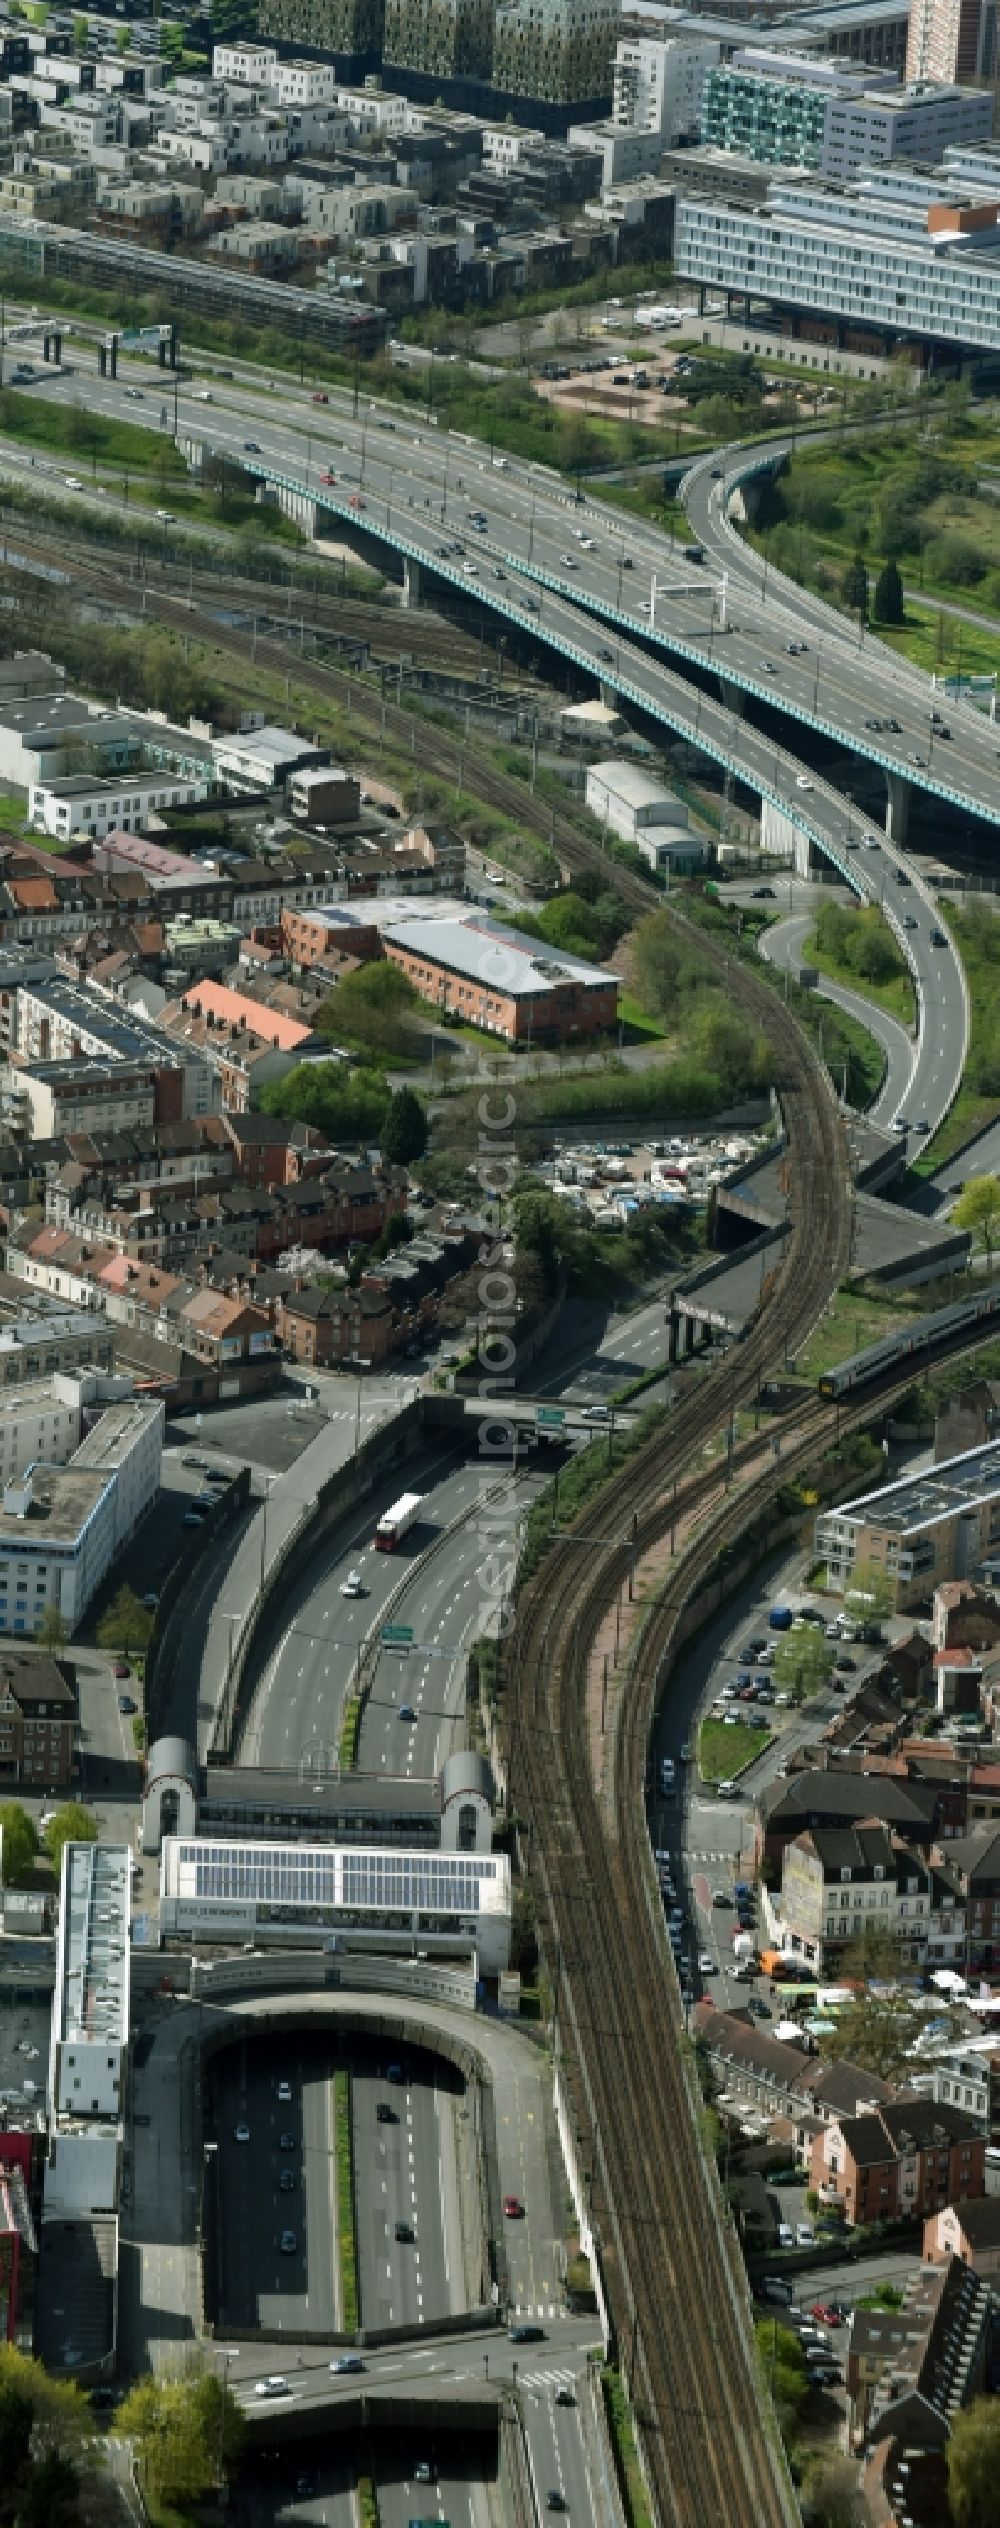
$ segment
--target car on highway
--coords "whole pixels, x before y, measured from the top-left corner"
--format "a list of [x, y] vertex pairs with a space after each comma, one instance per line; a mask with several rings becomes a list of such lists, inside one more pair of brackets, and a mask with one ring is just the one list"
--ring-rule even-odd
[[253, 439], [248, 438], [244, 442], [244, 451], [250, 453], [261, 453], [260, 443]]
[[340, 1584], [340, 1594], [346, 1598], [361, 1598], [365, 1593], [364, 1583], [361, 1573], [356, 1570], [350, 1570], [344, 1582]]
[[568, 2408], [575, 2408], [576, 2400], [574, 2393], [570, 2388], [563, 2386], [557, 2390], [554, 2401], [557, 2406]]
[[417, 1717], [414, 1708], [409, 1702], [404, 1702], [399, 1706], [398, 1717], [401, 1722], [413, 1723]]
[[135, 1698], [127, 1694], [120, 1694], [117, 1699], [119, 1713], [125, 1716], [134, 1716], [138, 1710], [138, 1705]]
[[796, 779], [796, 785], [799, 790], [805, 792], [812, 792], [814, 788], [814, 783], [806, 774], [799, 774]]
[[774, 900], [776, 890], [768, 885], [761, 885], [751, 890], [751, 900]]
[[897, 1115], [892, 1122], [892, 1131], [899, 1133], [907, 1134], [910, 1128], [908, 1119], [902, 1115]]
[[279, 2374], [270, 2374], [257, 2380], [254, 2386], [254, 2394], [259, 2398], [273, 2398], [289, 2396], [291, 2392], [287, 2379]]
[[366, 508], [366, 503], [363, 497], [359, 494], [355, 493], [350, 496], [348, 505], [356, 511], [363, 512]]
[[297, 2140], [295, 2134], [284, 2129], [279, 2135], [279, 2148], [283, 2151], [291, 2151], [297, 2149]]
[[120, 1658], [113, 1661], [113, 1674], [115, 1678], [126, 1678], [131, 1674], [129, 1661]]
[[902, 729], [901, 725], [895, 717], [889, 717], [884, 724], [889, 731], [896, 734], [902, 734]]
[[296, 2189], [298, 2181], [296, 2174], [290, 2169], [284, 2168], [279, 2172], [278, 2183], [279, 2190], [287, 2193]]
[[409, 2222], [400, 2219], [394, 2223], [394, 2238], [399, 2243], [413, 2243], [415, 2234], [412, 2226]]
[[376, 2121], [381, 2124], [394, 2124], [397, 2120], [396, 2112], [392, 2106], [386, 2102], [378, 2102], [376, 2109]]
[[276, 2093], [279, 2103], [290, 2103], [292, 2099], [292, 2088], [290, 2082], [286, 2079], [281, 2079], [278, 2084]]
[[326, 469], [321, 471], [319, 477], [321, 484], [328, 486], [335, 485], [337, 478], [336, 473], [331, 469]]
[[566, 2513], [568, 2509], [567, 2499], [559, 2487], [548, 2489], [546, 2495], [546, 2508], [549, 2512]]
[[280, 2235], [279, 2244], [280, 2252], [284, 2255], [291, 2256], [296, 2254], [298, 2250], [298, 2244], [297, 2233], [291, 2229], [284, 2229]]
[[335, 2375], [356, 2375], [365, 2371], [365, 2363], [361, 2357], [353, 2354], [347, 2354], [334, 2359], [329, 2363], [330, 2371]]
[[538, 2323], [518, 2322], [508, 2328], [508, 2341], [516, 2344], [531, 2343], [545, 2340], [545, 2331]]
[[579, 569], [579, 561], [577, 557], [569, 553], [563, 553], [560, 557], [563, 566], [574, 571]]
[[186, 1528], [200, 1528], [205, 1522], [204, 1514], [192, 1508], [184, 1516], [181, 1523]]
[[699, 1954], [698, 1963], [698, 1971], [703, 1976], [710, 1976], [716, 1973], [716, 1963], [713, 1957], [707, 1952]]
[[237, 2143], [243, 2145], [249, 2144], [251, 2138], [250, 2127], [245, 2121], [240, 2121], [234, 2129], [234, 2138]]
[[509, 2219], [519, 2219], [524, 2217], [524, 2205], [520, 2198], [515, 2194], [504, 2195], [502, 2208], [504, 2216]]

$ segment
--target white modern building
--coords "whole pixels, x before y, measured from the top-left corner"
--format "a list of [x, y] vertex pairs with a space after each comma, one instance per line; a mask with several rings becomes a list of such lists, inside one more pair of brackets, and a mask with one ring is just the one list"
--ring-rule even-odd
[[678, 198], [674, 253], [677, 272], [706, 290], [728, 292], [831, 328], [966, 350], [1000, 350], [1000, 213], [997, 198], [986, 202], [950, 182], [944, 169], [933, 177], [889, 167], [835, 188], [816, 178], [772, 182], [764, 207], [752, 208], [723, 199]]
[[187, 777], [160, 771], [132, 771], [103, 779], [87, 775], [72, 775], [46, 783], [32, 783], [28, 796], [29, 826], [57, 840], [68, 840], [79, 833], [102, 838], [113, 829], [142, 830], [153, 814], [202, 802], [210, 794], [207, 777]]
[[503, 1854], [298, 1843], [220, 1841], [166, 1835], [161, 1844], [159, 1921], [162, 1936], [230, 1943], [235, 1939], [319, 1948], [332, 1939], [349, 1950], [475, 1958], [480, 1975], [498, 1975], [509, 1963], [511, 1920], [510, 1868]]
[[58, 1377], [26, 1384], [5, 1397], [0, 1423], [0, 1488], [16, 1482], [36, 1460], [56, 1465], [65, 1465], [80, 1441], [81, 1410], [76, 1382]]
[[56, 1979], [51, 2018], [48, 2099], [48, 2149], [44, 2183], [44, 2219], [80, 2218], [116, 2209], [125, 2062], [129, 2033], [130, 1852], [127, 1846], [67, 1842], [63, 1850], [56, 1955]]
[[619, 37], [613, 69], [612, 120], [619, 125], [658, 135], [663, 149], [672, 147], [699, 131], [703, 87], [707, 74], [719, 61], [721, 45], [715, 40], [665, 35], [637, 36], [632, 33]]
[[727, 63], [712, 69], [704, 82], [700, 138], [708, 146], [780, 166], [806, 168], [841, 181], [861, 169], [894, 159], [918, 160], [933, 166], [948, 145], [974, 145], [989, 138], [992, 127], [992, 97], [986, 91], [923, 80], [901, 87], [894, 73], [746, 46]]
[[156, 1496], [159, 1484], [164, 1416], [162, 1402], [134, 1401], [109, 1407], [65, 1466], [36, 1462], [18, 1478], [5, 1484], [0, 1507], [0, 1632], [28, 1636], [36, 1632], [48, 1605], [58, 1608], [71, 1630], [80, 1621], [116, 1555]]

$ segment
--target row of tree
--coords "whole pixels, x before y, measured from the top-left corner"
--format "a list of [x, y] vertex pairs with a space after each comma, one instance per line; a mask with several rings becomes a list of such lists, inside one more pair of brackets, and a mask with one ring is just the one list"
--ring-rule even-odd
[[57, 1874], [60, 1868], [63, 1847], [67, 1841], [96, 1841], [98, 1831], [94, 1818], [80, 1802], [69, 1800], [57, 1808], [40, 1836], [33, 1819], [19, 1801], [0, 1802], [0, 1833], [2, 1837], [2, 1881], [4, 1886], [21, 1884], [29, 1874], [40, 1851], [45, 1850]]

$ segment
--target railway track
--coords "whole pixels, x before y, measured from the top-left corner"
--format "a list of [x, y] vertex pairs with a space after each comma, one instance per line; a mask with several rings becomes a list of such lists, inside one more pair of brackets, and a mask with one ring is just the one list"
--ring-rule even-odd
[[[842, 1129], [827, 1082], [787, 1014], [771, 1012], [791, 1159], [791, 1233], [781, 1274], [747, 1339], [671, 1417], [547, 1556], [543, 1571], [524, 1593], [509, 1653], [508, 1713], [513, 1800], [528, 1825], [531, 1864], [542, 1892], [568, 2078], [591, 2153], [593, 2218], [619, 2344], [629, 2377], [647, 2480], [660, 2528], [788, 2528], [798, 2509], [759, 2381], [731, 2232], [701, 2145], [676, 1986], [670, 1969], [645, 1829], [643, 1791], [650, 1706], [666, 1639], [700, 1565], [707, 1566], [753, 1511], [754, 1488], [729, 1497], [679, 1564], [622, 1689], [615, 1726], [610, 1809], [594, 1788], [586, 1714], [590, 1646], [632, 1560], [662, 1536], [678, 1510], [673, 1488], [688, 1474], [687, 1500], [719, 1488], [718, 1466], [690, 1485], [693, 1456], [756, 1393], [766, 1367], [805, 1337], [845, 1262], [849, 1205]], [[801, 1446], [814, 1447], [830, 1412], [816, 1400], [802, 1417]], [[608, 1542], [609, 1499], [619, 1541]]]

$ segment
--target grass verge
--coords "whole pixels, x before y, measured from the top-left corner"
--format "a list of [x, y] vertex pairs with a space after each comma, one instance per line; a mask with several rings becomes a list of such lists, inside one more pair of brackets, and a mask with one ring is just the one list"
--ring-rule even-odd
[[349, 2072], [342, 2066], [334, 2074], [335, 2166], [336, 2176], [338, 2261], [340, 2284], [340, 2321], [343, 2333], [354, 2334], [360, 2323], [354, 2202], [352, 2112]]
[[891, 1297], [881, 1292], [841, 1288], [795, 1363], [799, 1375], [811, 1382], [835, 1364], [897, 1332], [931, 1308], [932, 1302], [923, 1294]]
[[358, 2494], [361, 2528], [379, 2528], [380, 2517], [376, 2484], [370, 2476], [364, 2475], [358, 2479]]
[[914, 988], [908, 974], [897, 976], [883, 982], [873, 981], [830, 953], [819, 941], [814, 931], [805, 940], [802, 952], [803, 963], [814, 965], [821, 975], [869, 1000], [909, 1030], [913, 1027], [915, 1015]]
[[619, 2370], [606, 2366], [600, 2373], [605, 2413], [620, 2492], [629, 2528], [653, 2528], [653, 2515], [639, 2461], [631, 2407]]
[[56, 404], [21, 390], [0, 390], [0, 431], [6, 437], [82, 462], [88, 460], [119, 464], [135, 471], [177, 480], [185, 477], [187, 468], [179, 451], [168, 434], [125, 421], [110, 420], [81, 405]]
[[351, 1771], [356, 1768], [363, 1705], [360, 1693], [352, 1693], [346, 1699], [342, 1718], [339, 1745], [339, 1762], [341, 1770]]
[[708, 1719], [702, 1723], [699, 1735], [699, 1769], [702, 1780], [715, 1782], [730, 1779], [757, 1756], [770, 1743], [771, 1733], [768, 1728], [737, 1721], [731, 1726], [726, 1721]]

